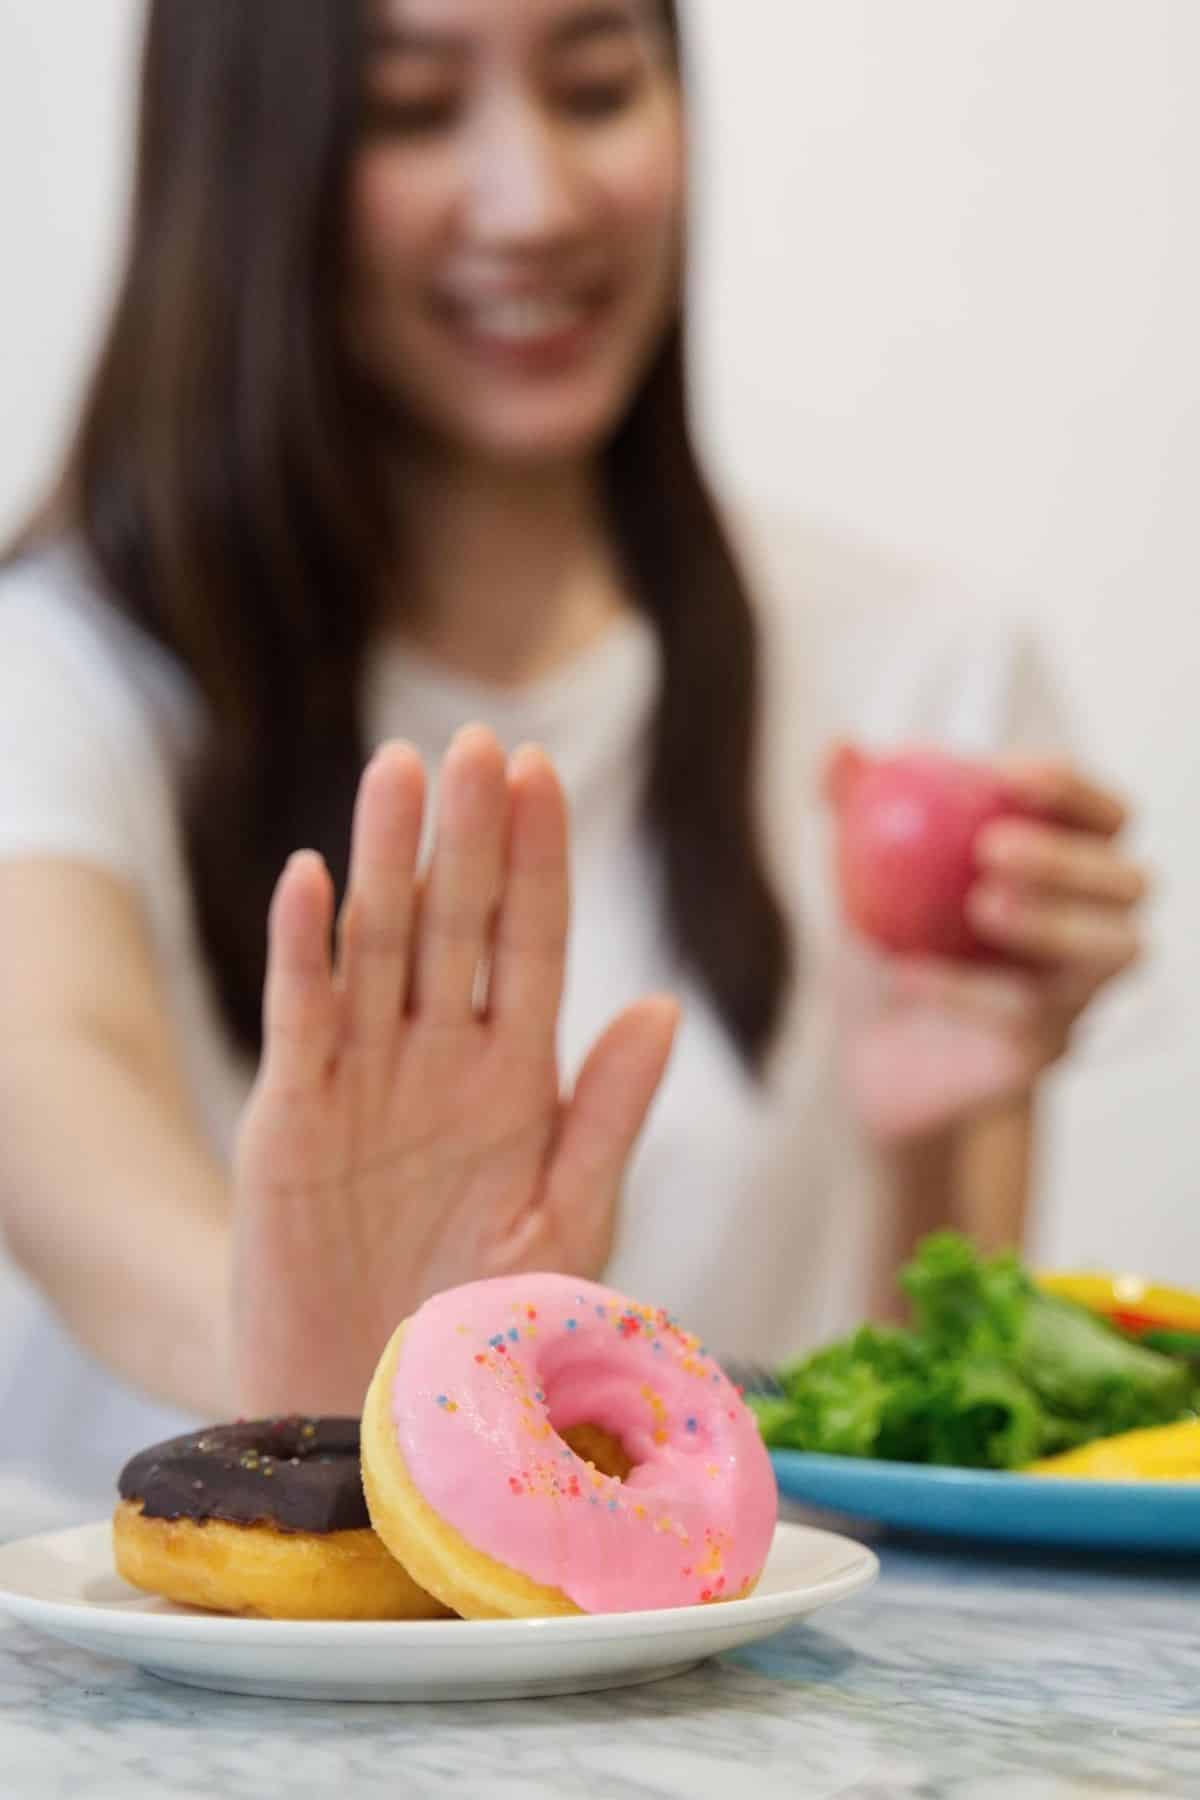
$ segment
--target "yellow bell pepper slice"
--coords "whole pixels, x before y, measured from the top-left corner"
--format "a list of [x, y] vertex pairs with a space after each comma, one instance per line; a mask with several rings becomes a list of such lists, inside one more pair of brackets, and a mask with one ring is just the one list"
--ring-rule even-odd
[[1099, 1480], [1135, 1480], [1200, 1482], [1200, 1418], [1170, 1425], [1140, 1429], [1098, 1440], [1074, 1450], [1033, 1463], [1023, 1472], [1034, 1475]]
[[1039, 1272], [1035, 1278], [1038, 1286], [1044, 1291], [1075, 1302], [1112, 1319], [1128, 1330], [1165, 1329], [1200, 1333], [1200, 1295], [1149, 1281], [1134, 1275], [1115, 1275], [1099, 1272]]

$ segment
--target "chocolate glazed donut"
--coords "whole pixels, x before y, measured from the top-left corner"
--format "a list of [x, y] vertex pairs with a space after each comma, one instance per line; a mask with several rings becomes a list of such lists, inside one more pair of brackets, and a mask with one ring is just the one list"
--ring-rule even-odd
[[176, 1602], [222, 1612], [292, 1619], [405, 1619], [447, 1617], [447, 1609], [416, 1585], [371, 1529], [361, 1484], [357, 1419], [292, 1417], [212, 1426], [139, 1452], [121, 1470], [113, 1524], [115, 1561], [120, 1574], [133, 1585]]
[[369, 1522], [360, 1478], [358, 1421], [350, 1418], [293, 1418], [239, 1422], [182, 1436], [138, 1453], [126, 1464], [117, 1483], [121, 1498], [141, 1501], [144, 1518], [214, 1520], [251, 1525], [268, 1521], [281, 1530], [317, 1533], [368, 1528]]

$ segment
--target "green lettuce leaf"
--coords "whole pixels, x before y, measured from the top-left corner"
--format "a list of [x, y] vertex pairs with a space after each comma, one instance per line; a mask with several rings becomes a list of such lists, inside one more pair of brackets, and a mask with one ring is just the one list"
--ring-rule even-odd
[[1130, 1341], [1079, 1305], [1042, 1294], [1015, 1254], [982, 1257], [962, 1235], [943, 1231], [926, 1238], [900, 1278], [912, 1305], [913, 1330], [868, 1326], [779, 1372], [783, 1396], [753, 1402], [768, 1445], [832, 1454], [987, 1468], [1013, 1468], [1104, 1435], [1182, 1418], [1197, 1401], [1197, 1383], [1188, 1363]]

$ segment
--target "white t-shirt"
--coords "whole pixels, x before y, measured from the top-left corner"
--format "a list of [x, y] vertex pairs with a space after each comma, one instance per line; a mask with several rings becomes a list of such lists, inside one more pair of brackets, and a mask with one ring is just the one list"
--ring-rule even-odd
[[[453, 732], [468, 719], [486, 720], [509, 748], [535, 739], [555, 758], [572, 806], [573, 921], [561, 1031], [563, 1076], [569, 1081], [600, 1030], [627, 1001], [664, 986], [682, 994], [685, 1015], [674, 1056], [630, 1169], [608, 1281], [683, 1318], [717, 1354], [775, 1360], [815, 1343], [862, 1315], [871, 1203], [869, 1166], [839, 1088], [834, 1052], [836, 920], [827, 878], [828, 849], [815, 776], [827, 743], [841, 735], [880, 745], [929, 740], [976, 752], [1059, 737], [1057, 707], [1030, 638], [1011, 626], [920, 592], [882, 597], [826, 544], [800, 533], [755, 535], [747, 559], [760, 596], [766, 693], [761, 744], [763, 817], [771, 864], [799, 942], [799, 988], [762, 1084], [749, 1077], [695, 983], [681, 976], [661, 929], [656, 862], [637, 824], [659, 668], [656, 636], [640, 619], [621, 623], [571, 666], [521, 691], [499, 690], [456, 676], [411, 650], [383, 647], [369, 666], [365, 708], [370, 744], [398, 734], [417, 744], [434, 770]], [[140, 901], [164, 970], [165, 992], [200, 1131], [226, 1159], [252, 1070], [230, 1047], [197, 945], [177, 814], [178, 770], [198, 716], [188, 683], [165, 655], [111, 611], [72, 551], [58, 547], [0, 576], [0, 857], [61, 856], [97, 865], [128, 881]], [[14, 1471], [93, 1508], [107, 1505], [119, 1464], [137, 1448], [195, 1422], [132, 1393], [77, 1346], [40, 1297], [26, 1291], [0, 1326], [0, 1454]]]

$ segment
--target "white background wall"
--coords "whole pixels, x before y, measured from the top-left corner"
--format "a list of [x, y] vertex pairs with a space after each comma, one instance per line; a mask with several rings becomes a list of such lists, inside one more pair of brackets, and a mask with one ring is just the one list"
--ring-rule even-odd
[[[1040, 1242], [1047, 1256], [1138, 1266], [1200, 1283], [1200, 739], [1195, 720], [1200, 664], [1200, 2], [1187, 0], [690, 0], [702, 89], [699, 402], [714, 466], [726, 486], [806, 514], [885, 584], [916, 560], [959, 581], [967, 605], [998, 600], [1037, 613], [1057, 651], [1094, 760], [1143, 802], [1142, 843], [1161, 873], [1155, 979], [1131, 986], [1078, 1068], [1058, 1080], [1049, 1113]], [[102, 309], [119, 238], [139, 0], [0, 0], [0, 533], [33, 494], [58, 447]]]

